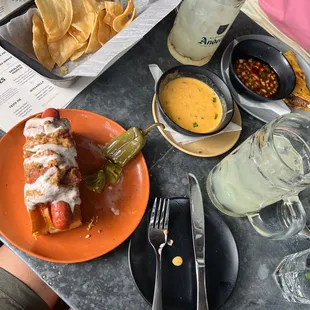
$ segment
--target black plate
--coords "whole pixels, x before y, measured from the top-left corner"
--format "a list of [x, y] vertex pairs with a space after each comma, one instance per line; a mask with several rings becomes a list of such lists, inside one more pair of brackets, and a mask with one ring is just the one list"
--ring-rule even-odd
[[[296, 80], [294, 71], [290, 64], [283, 54], [275, 47], [260, 40], [248, 39], [249, 40], [244, 40], [236, 44], [233, 48], [231, 55], [229, 66], [229, 75], [232, 83], [239, 92], [252, 99], [260, 101], [272, 101], [286, 98], [294, 89], [296, 84]], [[235, 61], [241, 58], [247, 59], [253, 57], [266, 63], [274, 70], [278, 77], [279, 89], [275, 94], [268, 98], [263, 97], [250, 89], [241, 81], [235, 71], [234, 66]]]
[[[162, 262], [163, 282], [163, 298], [164, 310], [196, 310], [196, 281], [190, 219], [189, 200], [184, 198], [177, 198], [170, 200], [169, 238], [175, 241], [172, 246], [166, 245], [163, 250]], [[231, 232], [221, 217], [209, 208], [205, 208], [206, 240], [206, 270], [208, 297], [209, 306], [210, 310], [218, 308], [224, 304], [231, 294], [235, 286], [237, 280], [239, 265], [239, 260], [237, 247], [235, 241]], [[150, 211], [144, 217], [132, 237], [129, 248], [129, 264], [133, 278], [139, 291], [148, 302], [152, 302], [153, 296], [155, 273], [155, 255], [151, 246], [148, 242], [147, 233], [148, 221]], [[172, 259], [176, 256], [181, 256], [183, 259], [183, 264], [179, 267], [172, 265]]]

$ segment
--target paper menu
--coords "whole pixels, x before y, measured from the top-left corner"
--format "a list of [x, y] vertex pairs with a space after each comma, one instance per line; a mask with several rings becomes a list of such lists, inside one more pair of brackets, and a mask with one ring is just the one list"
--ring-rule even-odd
[[39, 75], [33, 70], [0, 47], [0, 126], [2, 130], [7, 131], [23, 119], [33, 114], [40, 112], [49, 107], [60, 108], [66, 107], [82, 90], [94, 80], [94, 78], [80, 78], [74, 85], [69, 88], [62, 88], [58, 87]]

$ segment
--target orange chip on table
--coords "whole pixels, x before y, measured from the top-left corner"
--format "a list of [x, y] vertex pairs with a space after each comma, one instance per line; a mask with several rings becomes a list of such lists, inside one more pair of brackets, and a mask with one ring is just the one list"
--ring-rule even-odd
[[87, 47], [85, 53], [90, 53], [95, 52], [102, 47], [98, 39], [99, 21], [99, 15], [97, 14], [95, 21], [95, 23], [91, 34], [89, 39]]
[[88, 14], [86, 11], [82, 0], [72, 0], [73, 13], [73, 17], [71, 25], [68, 31], [72, 36], [82, 43], [86, 41], [89, 37], [93, 28], [93, 27], [95, 20], [95, 13], [89, 12]]
[[37, 6], [43, 21], [45, 29], [48, 35], [48, 42], [54, 42], [62, 38], [67, 32], [71, 24], [73, 16], [73, 11], [72, 4], [71, 0], [34, 0]]
[[33, 39], [33, 46], [35, 54], [39, 62], [46, 68], [51, 71], [53, 68], [55, 64], [55, 62], [51, 57], [50, 53], [48, 49], [47, 38], [47, 34], [44, 27], [42, 20], [36, 15], [38, 14], [34, 14], [32, 18], [33, 26], [32, 25]]

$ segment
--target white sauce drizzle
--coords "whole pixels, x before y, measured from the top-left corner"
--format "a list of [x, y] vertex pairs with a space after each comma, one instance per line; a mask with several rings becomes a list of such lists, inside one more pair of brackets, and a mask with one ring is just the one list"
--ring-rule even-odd
[[70, 124], [68, 120], [63, 118], [58, 119], [51, 117], [48, 117], [44, 118], [33, 118], [27, 121], [25, 125], [24, 132], [24, 136], [27, 137], [34, 137], [39, 134], [48, 134], [53, 133], [61, 129], [70, 130]]
[[[26, 148], [26, 152], [27, 151], [34, 153], [34, 154], [30, 156], [31, 157], [25, 159], [24, 164], [34, 163], [38, 163], [42, 161], [43, 164], [45, 164], [44, 167], [47, 167], [50, 160], [52, 160], [53, 159], [48, 159], [53, 155], [42, 155], [43, 152], [51, 150], [52, 151], [56, 153], [54, 154], [58, 154], [57, 160], [60, 164], [62, 168], [68, 166], [77, 167], [76, 157], [77, 155], [76, 149], [74, 147], [68, 148], [64, 147], [60, 145], [52, 144], [40, 144], [30, 148]], [[37, 159], [40, 158], [42, 159]]]
[[[34, 209], [38, 203], [56, 203], [60, 201], [63, 201], [69, 204], [73, 213], [75, 205], [80, 205], [81, 203], [78, 186], [75, 185], [69, 186], [54, 185], [49, 182], [50, 178], [58, 171], [56, 166], [50, 168], [33, 183], [29, 184], [26, 183], [24, 188], [25, 204], [28, 209]], [[49, 162], [53, 160], [57, 160], [57, 166], [61, 169], [67, 167], [78, 167], [76, 160], [77, 153], [75, 147], [66, 148], [60, 145], [52, 144], [38, 144], [31, 148], [27, 148], [24, 150], [34, 153], [29, 157], [24, 160], [24, 164], [40, 163], [44, 167], [48, 167]], [[70, 130], [71, 126], [67, 119], [57, 119], [50, 117], [45, 118], [35, 118], [28, 120], [25, 125], [24, 132], [24, 137], [34, 137], [41, 134], [46, 135], [50, 134], [62, 129], [66, 130]], [[54, 153], [49, 155], [44, 155], [44, 151], [51, 151]], [[36, 191], [35, 195], [29, 195], [29, 191]]]
[[[59, 154], [43, 155], [41, 156], [39, 155], [44, 153], [42, 152], [38, 153], [40, 154], [32, 155], [31, 157], [27, 158], [24, 160], [24, 164], [30, 164], [34, 163], [36, 164], [40, 164], [44, 167], [47, 167], [50, 161], [55, 160], [56, 160], [60, 157]], [[39, 156], [40, 157], [35, 157], [35, 156]]]

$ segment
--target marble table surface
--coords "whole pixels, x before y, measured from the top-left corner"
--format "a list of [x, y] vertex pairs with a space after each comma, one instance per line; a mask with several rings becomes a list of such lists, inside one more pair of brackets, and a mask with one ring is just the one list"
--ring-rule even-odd
[[[144, 127], [152, 122], [151, 102], [154, 90], [154, 83], [147, 64], [156, 63], [164, 70], [178, 64], [169, 53], [166, 44], [167, 36], [172, 26], [175, 15], [173, 11], [135, 46], [80, 94], [68, 107], [89, 110], [107, 116], [127, 128], [134, 125]], [[66, 303], [76, 310], [98, 309], [103, 310], [144, 310], [150, 308], [138, 292], [129, 272], [127, 253], [129, 240], [107, 255], [88, 262], [77, 264], [55, 264], [36, 259], [9, 245], [17, 255], [21, 257]], [[237, 310], [249, 309], [254, 310], [268, 309], [272, 310], [295, 309], [309, 309], [310, 306], [286, 303], [270, 275], [284, 256], [309, 247], [309, 241], [292, 238], [285, 241], [274, 241], [263, 238], [254, 231], [246, 219], [238, 219], [222, 216], [235, 236], [240, 258], [240, 268], [238, 280], [234, 292], [222, 309]], [[225, 155], [214, 158], [198, 158], [187, 155], [172, 147], [161, 135], [158, 131], [154, 130], [149, 136], [143, 152], [149, 169], [151, 184], [150, 200], [156, 196], [167, 197], [187, 195], [188, 189], [186, 176], [188, 172], [195, 173], [200, 183], [205, 201], [210, 207], [205, 187], [206, 178], [209, 172]], [[266, 33], [261, 28], [242, 13], [240, 13], [210, 63], [205, 66], [219, 74], [220, 68], [220, 57], [229, 42], [240, 35]], [[239, 143], [243, 141], [264, 124], [242, 111], [243, 127]], [[8, 243], [3, 237], [2, 242]]]

